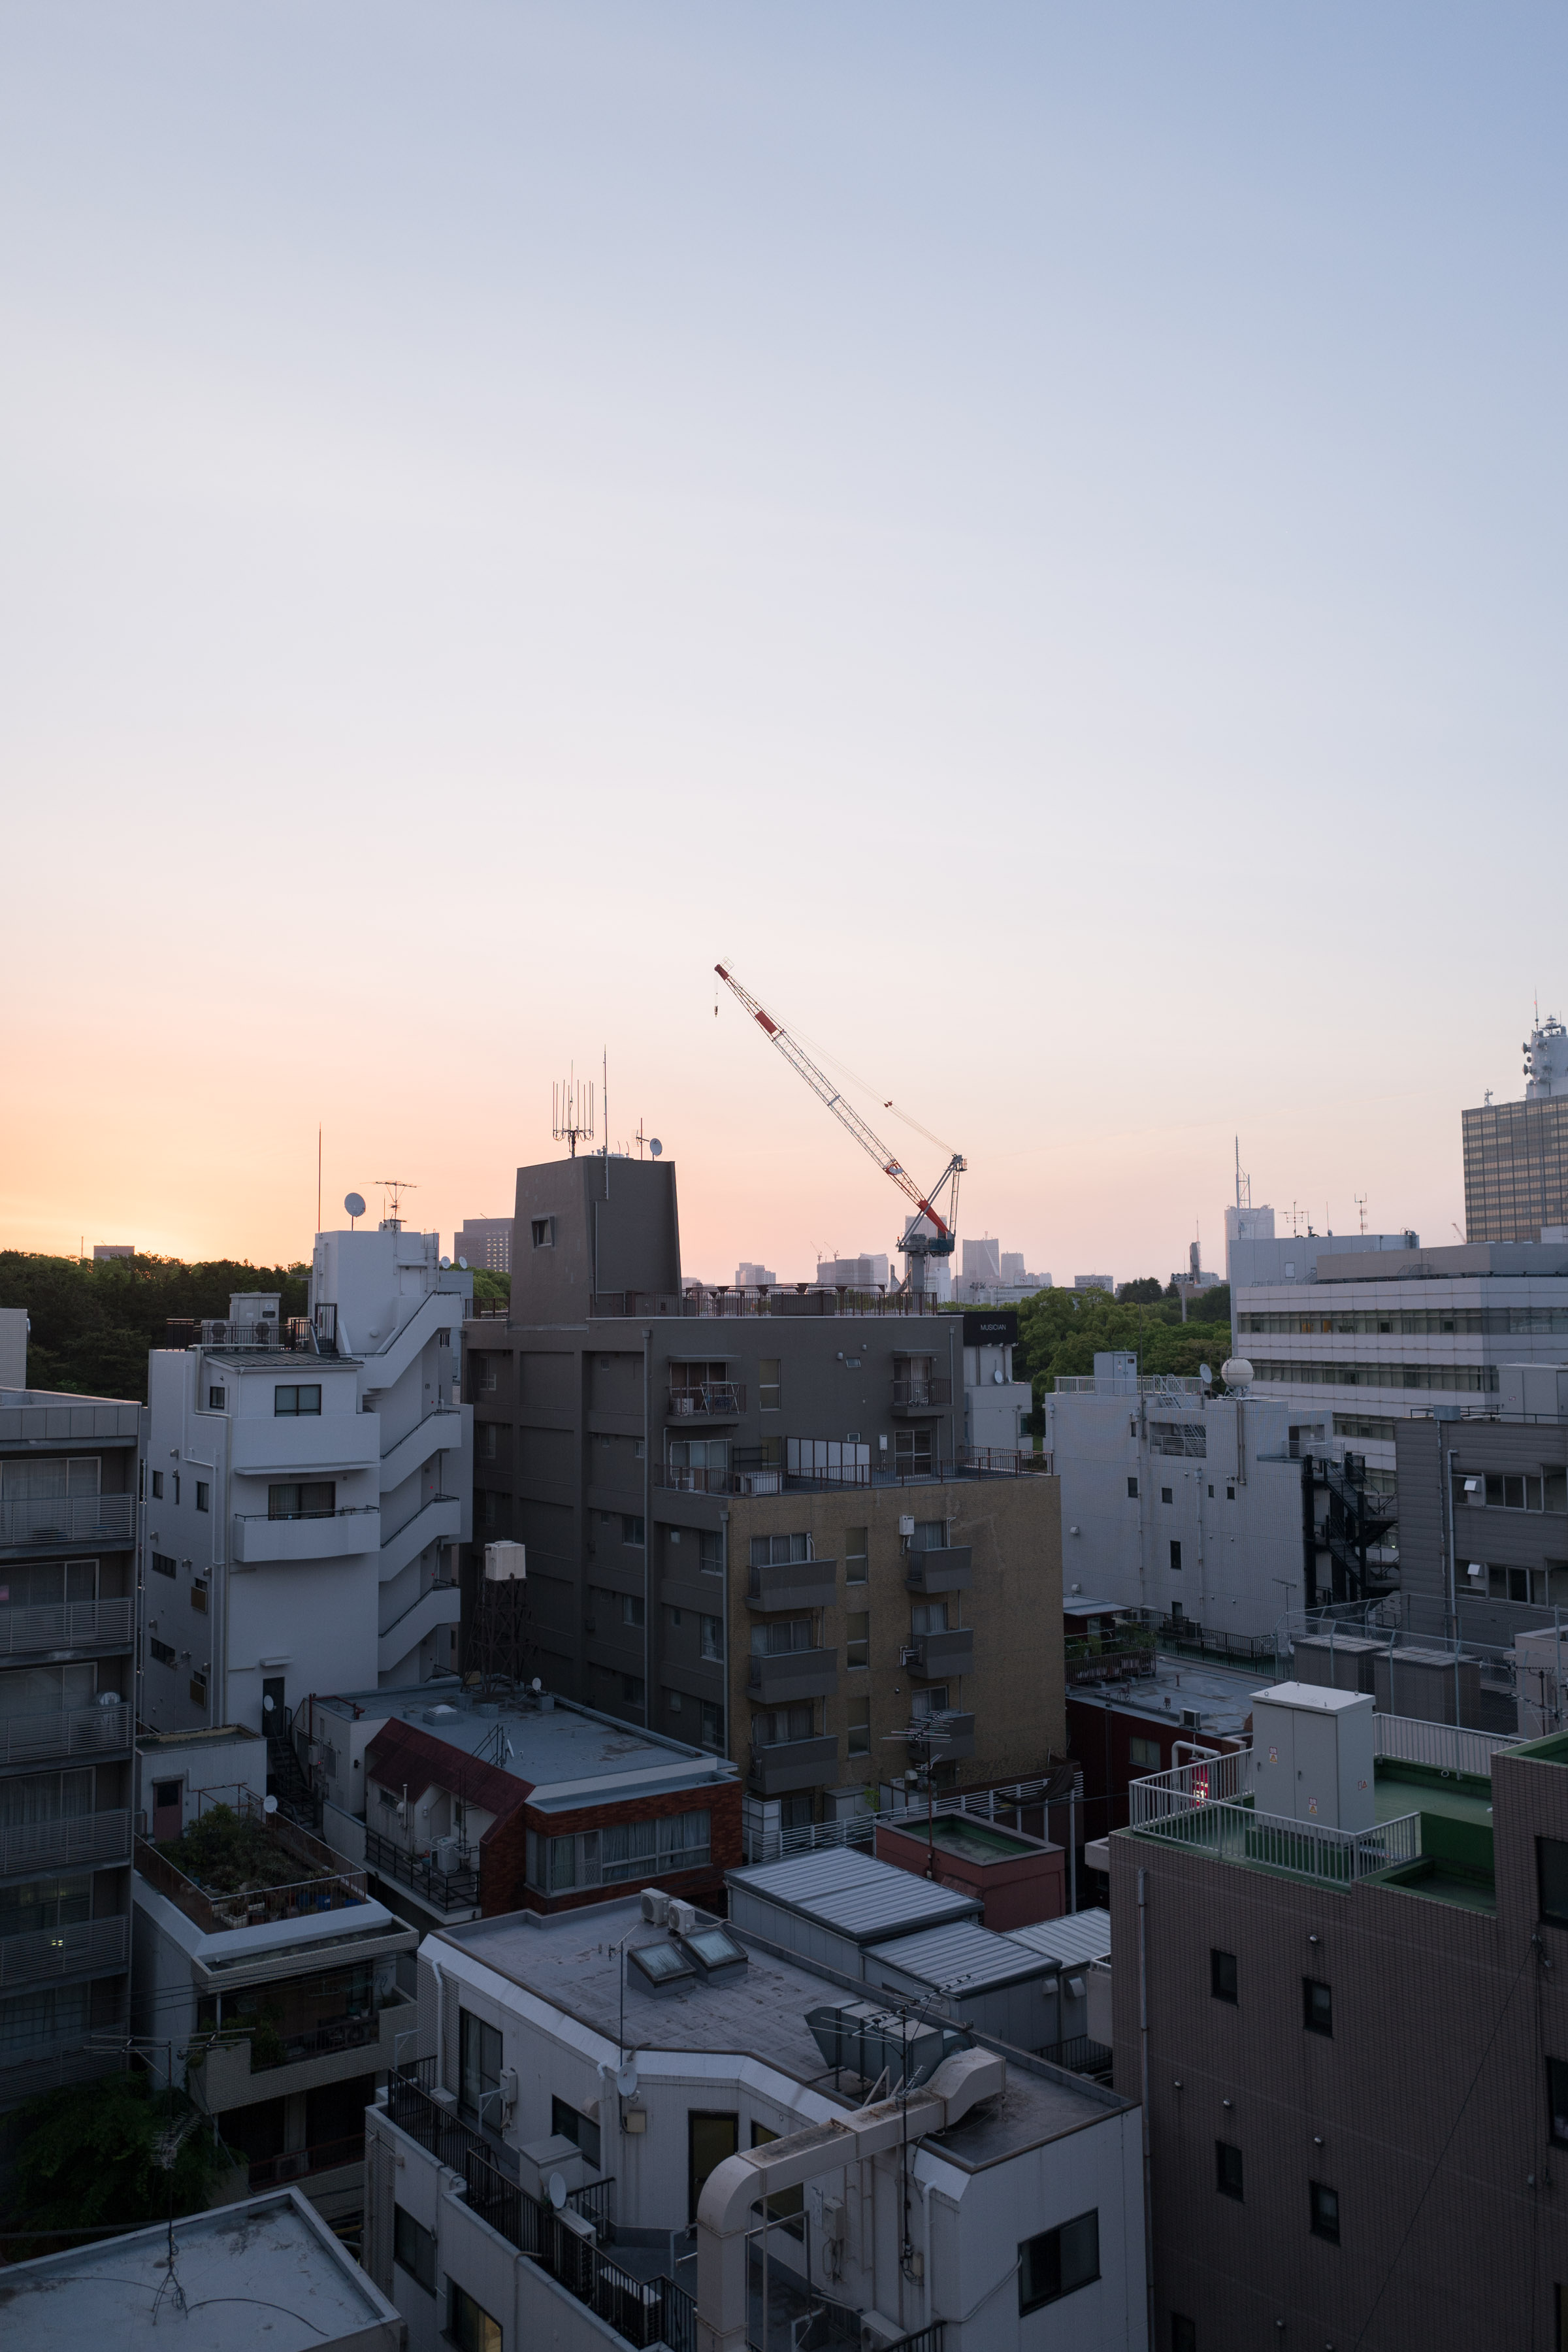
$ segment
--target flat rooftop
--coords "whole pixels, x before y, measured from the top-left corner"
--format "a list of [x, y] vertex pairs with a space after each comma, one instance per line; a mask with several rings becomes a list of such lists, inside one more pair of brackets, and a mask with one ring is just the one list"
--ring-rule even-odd
[[745, 1866], [726, 1874], [731, 1891], [780, 1907], [862, 1946], [921, 1928], [980, 1917], [981, 1897], [962, 1888], [951, 1888], [848, 1846], [823, 1848], [773, 1863]]
[[455, 1681], [316, 1697], [319, 1713], [379, 1725], [406, 1724], [530, 1785], [533, 1805], [563, 1804], [585, 1784], [614, 1778], [619, 1795], [635, 1796], [638, 1786], [668, 1788], [734, 1783], [737, 1769], [722, 1758], [555, 1697], [544, 1707], [522, 1698], [482, 1701]]
[[1153, 1675], [1098, 1685], [1068, 1685], [1068, 1701], [1105, 1706], [1117, 1713], [1135, 1715], [1180, 1728], [1184, 1709], [1197, 1709], [1204, 1729], [1241, 1738], [1258, 1691], [1268, 1688], [1275, 1678], [1261, 1665], [1236, 1668], [1157, 1653]]
[[[837, 2088], [805, 2020], [809, 2011], [876, 1995], [776, 1955], [759, 1937], [728, 1927], [750, 1954], [746, 1969], [727, 1980], [653, 1995], [629, 1979], [624, 1995], [626, 2044], [622, 2045], [622, 1937], [631, 1947], [668, 1943], [666, 1930], [644, 1923], [636, 1899], [535, 1921], [533, 1915], [514, 1914], [437, 1931], [428, 1942], [450, 1945], [616, 2045], [637, 2053], [707, 2053], [755, 2058], [848, 2112], [859, 2103], [859, 2086]], [[1007, 2089], [997, 2113], [973, 2116], [931, 2143], [967, 2166], [977, 2166], [1097, 2122], [1127, 2103], [1041, 2063], [1009, 2055]]]
[[351, 2340], [358, 2352], [396, 2352], [404, 2340], [404, 2322], [299, 2193], [289, 2189], [174, 2221], [174, 2285], [167, 2269], [167, 2223], [0, 2270], [0, 2335], [10, 2352], [79, 2352], [83, 2345], [154, 2347], [174, 2339], [188, 2352], [309, 2352]]

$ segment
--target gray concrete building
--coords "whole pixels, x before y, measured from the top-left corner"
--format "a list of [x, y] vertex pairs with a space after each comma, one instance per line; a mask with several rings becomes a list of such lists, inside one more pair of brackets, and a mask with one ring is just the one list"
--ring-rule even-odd
[[[1132, 1825], [1110, 1837], [1116, 2087], [1145, 2104], [1150, 2153], [1154, 2346], [1175, 2352], [1252, 2352], [1262, 2345], [1363, 2347], [1366, 2352], [1562, 2344], [1568, 2307], [1568, 1738], [1488, 1754], [1479, 1734], [1372, 1716], [1373, 1699], [1340, 1693], [1292, 1743], [1279, 1727], [1300, 1685], [1279, 1685], [1254, 1703], [1273, 1702], [1250, 1757], [1208, 1760], [1134, 1785]], [[1334, 1727], [1360, 1712], [1383, 1755], [1347, 1776]]]
[[508, 1537], [527, 1547], [527, 1672], [570, 1698], [734, 1759], [769, 1826], [800, 1826], [859, 1807], [867, 1791], [933, 1760], [941, 1780], [1022, 1777], [1062, 1751], [1058, 1521], [1055, 1482], [1016, 1449], [994, 1452], [965, 1443], [963, 1318], [901, 1300], [847, 1314], [831, 1289], [718, 1293], [681, 1284], [674, 1167], [595, 1156], [519, 1170], [510, 1313], [466, 1326], [466, 1380], [476, 1426], [475, 1543]]
[[137, 1524], [144, 1412], [135, 1403], [13, 1388], [0, 1391], [0, 2107], [113, 2063], [89, 2050], [89, 2036], [125, 2026], [130, 1938]]

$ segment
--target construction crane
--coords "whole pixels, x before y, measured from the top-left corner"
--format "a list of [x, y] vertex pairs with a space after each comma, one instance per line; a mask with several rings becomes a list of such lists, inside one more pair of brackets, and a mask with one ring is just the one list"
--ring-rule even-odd
[[[968, 1166], [963, 1155], [955, 1152], [928, 1192], [924, 1192], [887, 1146], [787, 1032], [723, 965], [716, 964], [715, 971], [774, 1046], [860, 1145], [915, 1205], [898, 1247], [906, 1259], [908, 1287], [916, 1292], [925, 1291], [925, 1264], [928, 1256], [951, 1257], [955, 1246], [959, 1178]], [[934, 1205], [947, 1192], [947, 1217]]]

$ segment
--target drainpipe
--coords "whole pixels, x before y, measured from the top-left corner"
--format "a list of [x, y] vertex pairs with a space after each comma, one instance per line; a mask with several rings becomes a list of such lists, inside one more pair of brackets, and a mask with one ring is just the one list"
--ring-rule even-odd
[[1154, 2343], [1154, 2304], [1151, 2137], [1149, 2113], [1150, 2078], [1147, 1969], [1147, 1869], [1139, 1867], [1137, 1882], [1141, 2082], [1142, 2147], [1146, 2279], [1145, 2283], [1147, 2342]]
[[729, 1761], [731, 1753], [731, 1670], [729, 1628], [729, 1528], [730, 1515], [727, 1505], [720, 1512], [721, 1531], [721, 1713], [722, 1755]]
[[1455, 1448], [1442, 1448], [1447, 1538], [1447, 1553], [1448, 1621], [1454, 1646], [1453, 1656], [1455, 1725], [1457, 1732], [1460, 1723], [1459, 1644], [1457, 1611], [1456, 1534], [1453, 1493]]

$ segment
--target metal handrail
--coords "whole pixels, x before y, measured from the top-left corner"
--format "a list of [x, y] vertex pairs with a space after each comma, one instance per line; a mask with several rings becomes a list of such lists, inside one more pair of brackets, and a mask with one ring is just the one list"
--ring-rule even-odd
[[133, 1601], [129, 1598], [0, 1606], [0, 1654], [15, 1654], [28, 1651], [129, 1644], [132, 1636]]
[[890, 1401], [893, 1408], [940, 1408], [952, 1404], [952, 1382], [947, 1376], [928, 1375], [896, 1379], [892, 1381]]
[[0, 1991], [48, 1984], [68, 1975], [103, 1972], [124, 1966], [128, 1960], [130, 1919], [122, 1915], [0, 1937]]
[[1373, 1758], [1415, 1764], [1441, 1771], [1490, 1780], [1492, 1759], [1499, 1751], [1521, 1745], [1519, 1733], [1494, 1734], [1446, 1723], [1378, 1713], [1373, 1715]]
[[1215, 1803], [1235, 1801], [1243, 1795], [1251, 1761], [1249, 1749], [1197, 1759], [1190, 1764], [1131, 1780], [1129, 1787], [1129, 1825], [1135, 1829]]
[[453, 1872], [443, 1872], [426, 1858], [416, 1857], [393, 1839], [367, 1827], [365, 1831], [366, 1863], [380, 1874], [388, 1875], [443, 1910], [471, 1909], [479, 1903], [479, 1873], [478, 1867], [465, 1865]]
[[1255, 1864], [1332, 1885], [1352, 1885], [1421, 1858], [1420, 1814], [1415, 1811], [1355, 1832], [1261, 1812], [1242, 1802], [1218, 1801], [1143, 1822], [1140, 1833], [1203, 1849], [1221, 1860]]
[[673, 1418], [705, 1416], [737, 1417], [745, 1412], [747, 1401], [747, 1384], [731, 1381], [680, 1382], [671, 1381], [668, 1396], [668, 1413]]
[[134, 1538], [134, 1497], [121, 1493], [82, 1497], [24, 1498], [0, 1502], [0, 1543], [9, 1546], [30, 1544], [69, 1545], [100, 1543], [118, 1545]]
[[68, 1755], [98, 1754], [132, 1745], [133, 1711], [124, 1703], [110, 1706], [93, 1706], [69, 1710], [0, 1717], [0, 1762], [10, 1763], [43, 1760]]
[[126, 1810], [105, 1811], [16, 1825], [0, 1831], [0, 1874], [12, 1875], [36, 1867], [41, 1870], [65, 1870], [129, 1861], [131, 1853], [131, 1816]]

